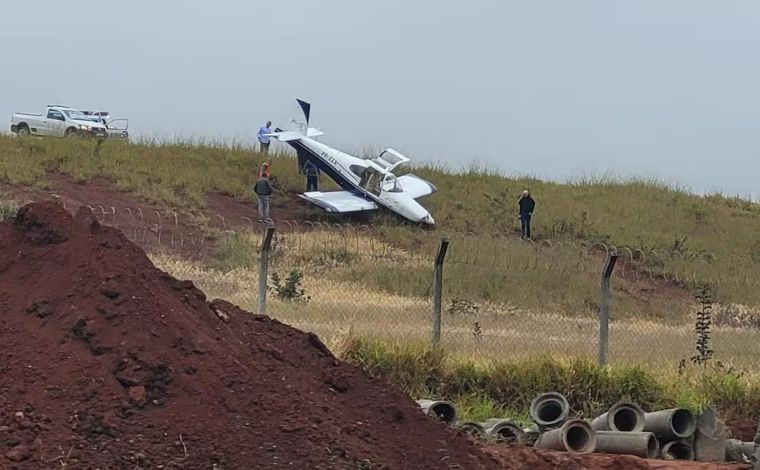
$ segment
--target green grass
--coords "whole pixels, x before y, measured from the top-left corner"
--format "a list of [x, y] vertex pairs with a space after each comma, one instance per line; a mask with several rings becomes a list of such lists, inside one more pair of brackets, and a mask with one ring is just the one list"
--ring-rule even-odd
[[[706, 251], [719, 256], [737, 255], [760, 256], [760, 206], [742, 199], [718, 194], [701, 197], [656, 181], [635, 179], [624, 181], [602, 178], [580, 180], [565, 184], [522, 178], [512, 178], [475, 166], [454, 173], [439, 166], [421, 166], [411, 170], [434, 182], [440, 191], [423, 200], [431, 209], [438, 223], [437, 232], [452, 231], [515, 235], [517, 228], [517, 198], [524, 187], [530, 188], [537, 202], [534, 224], [537, 238], [575, 239], [648, 249]], [[127, 144], [109, 141], [98, 147], [95, 142], [63, 139], [21, 139], [0, 135], [0, 182], [29, 185], [46, 185], [46, 173], [55, 172], [69, 174], [80, 180], [102, 178], [152, 201], [172, 205], [203, 204], [206, 193], [220, 192], [241, 198], [251, 198], [250, 189], [263, 156], [242, 145], [211, 145], [180, 143], [151, 143]], [[270, 155], [274, 177], [283, 191], [298, 191], [303, 185], [303, 179], [297, 172], [295, 160], [284, 153]], [[399, 223], [395, 218], [377, 217], [374, 222], [388, 222]]]
[[0, 200], [0, 222], [4, 221], [11, 218], [15, 217], [18, 210], [18, 205], [14, 201], [10, 200]]
[[[447, 295], [481, 301], [509, 302], [524, 308], [542, 307], [564, 311], [583, 312], [596, 310], [598, 274], [602, 260], [597, 254], [589, 254], [587, 248], [601, 244], [630, 248], [620, 254], [646, 253], [645, 259], [637, 259], [651, 275], [675, 281], [676, 285], [690, 290], [703, 282], [714, 286], [719, 302], [760, 306], [760, 295], [755, 274], [760, 266], [760, 207], [748, 201], [719, 194], [701, 197], [651, 180], [618, 181], [608, 178], [586, 178], [565, 184], [505, 176], [476, 165], [452, 172], [434, 164], [411, 169], [436, 184], [440, 191], [423, 200], [438, 222], [436, 228], [425, 232], [384, 213], [368, 219], [378, 226], [377, 237], [413, 254], [426, 253], [428, 262], [398, 272], [397, 265], [363, 261], [359, 253], [344, 252], [355, 260], [347, 270], [334, 274], [402, 295], [426, 296], [430, 293], [429, 264], [440, 236], [453, 234], [451, 259], [476, 258], [474, 266], [450, 264], [447, 268]], [[264, 156], [239, 144], [146, 142], [134, 144], [61, 139], [21, 139], [0, 135], [0, 182], [46, 187], [49, 173], [66, 173], [80, 181], [103, 180], [148, 201], [171, 207], [203, 208], [208, 193], [225, 193], [246, 202], [252, 200], [251, 187]], [[619, 282], [618, 306], [623, 312], [657, 318], [687, 314], [690, 295], [677, 296], [675, 307], [664, 308], [663, 299], [634, 298], [640, 284]], [[534, 222], [539, 248], [533, 249], [506, 241], [515, 239], [517, 198], [524, 187], [530, 188], [538, 203]], [[296, 193], [304, 185], [293, 158], [282, 152], [270, 155], [275, 183], [280, 193]], [[220, 256], [230, 258], [235, 256], [232, 247], [220, 247]], [[274, 198], [274, 204], [294, 203], [291, 198]], [[314, 211], [316, 217], [334, 221], [342, 221]], [[545, 242], [561, 248], [546, 249]], [[472, 234], [467, 238], [455, 236], [462, 233]], [[329, 259], [342, 253], [325, 254]]]
[[538, 394], [549, 391], [557, 391], [567, 396], [573, 414], [586, 418], [597, 416], [619, 400], [631, 400], [641, 405], [646, 411], [681, 406], [698, 412], [708, 405], [716, 406], [725, 420], [736, 416], [756, 420], [760, 415], [760, 377], [713, 366], [705, 368], [693, 366], [679, 372], [675, 370], [653, 372], [638, 366], [615, 366], [599, 367], [587, 360], [558, 358], [548, 355], [517, 361], [478, 361], [471, 359], [449, 358], [444, 350], [433, 350], [423, 343], [392, 343], [346, 336], [334, 347], [340, 357], [378, 377], [393, 383], [414, 397], [446, 399], [456, 403], [463, 418], [480, 420], [492, 417], [510, 417], [525, 422], [531, 400]]
[[[175, 207], [204, 207], [207, 193], [217, 192], [248, 200], [252, 198], [251, 188], [259, 167], [264, 160], [263, 156], [247, 148], [237, 145], [221, 146], [157, 143], [128, 144], [108, 141], [99, 147], [95, 141], [63, 139], [21, 139], [0, 135], [0, 181], [13, 184], [45, 187], [48, 183], [47, 173], [60, 173], [70, 175], [80, 181], [99, 179], [110, 181], [118, 188], [133, 193], [150, 202]], [[296, 182], [297, 172], [292, 159], [272, 154], [272, 165], [276, 180], [282, 189], [287, 190]]]

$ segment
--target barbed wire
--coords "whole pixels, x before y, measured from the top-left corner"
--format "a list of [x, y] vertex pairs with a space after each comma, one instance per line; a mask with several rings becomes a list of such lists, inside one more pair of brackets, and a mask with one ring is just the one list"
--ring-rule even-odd
[[[289, 250], [299, 253], [324, 253], [336, 255], [348, 255], [352, 258], [433, 266], [440, 240], [446, 238], [451, 242], [445, 261], [448, 266], [457, 264], [522, 272], [540, 271], [574, 274], [600, 275], [606, 256], [618, 255], [617, 277], [637, 282], [660, 283], [673, 283], [677, 285], [702, 284], [746, 288], [758, 286], [758, 277], [754, 275], [760, 265], [757, 259], [747, 255], [735, 254], [722, 258], [708, 251], [651, 249], [569, 239], [554, 239], [524, 240], [515, 236], [478, 234], [472, 231], [435, 231], [407, 226], [393, 228], [371, 224], [334, 223], [316, 220], [278, 220], [276, 224], [278, 235], [273, 249]], [[157, 249], [191, 257], [207, 252], [214, 240], [234, 232], [260, 235], [266, 226], [246, 216], [226, 217], [205, 211], [171, 210], [156, 210], [152, 208], [106, 205], [95, 202], [81, 205], [88, 208], [101, 223], [118, 228], [132, 241], [147, 249]], [[61, 197], [59, 203], [72, 212], [79, 208]]]

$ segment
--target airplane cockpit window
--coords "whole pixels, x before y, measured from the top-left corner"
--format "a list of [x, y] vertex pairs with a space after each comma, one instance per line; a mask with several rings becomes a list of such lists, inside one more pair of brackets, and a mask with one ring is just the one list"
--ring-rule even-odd
[[366, 167], [358, 165], [350, 165], [349, 169], [356, 175], [360, 177], [362, 179], [365, 173]]
[[384, 192], [403, 192], [403, 189], [395, 176], [395, 175], [390, 174], [386, 176], [386, 177], [383, 183], [383, 188], [382, 188]]
[[381, 191], [381, 186], [383, 179], [383, 175], [375, 169], [371, 167], [367, 167], [363, 174], [360, 182], [360, 186], [367, 191], [372, 193], [376, 195], [379, 195]]

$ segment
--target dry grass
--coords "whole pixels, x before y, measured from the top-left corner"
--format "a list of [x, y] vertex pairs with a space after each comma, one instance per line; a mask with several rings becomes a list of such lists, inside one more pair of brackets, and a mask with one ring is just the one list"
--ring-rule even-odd
[[[432, 309], [430, 295], [405, 295], [400, 287], [395, 294], [388, 286], [372, 287], [372, 281], [356, 276], [356, 265], [365, 263], [344, 254], [324, 252], [321, 238], [331, 238], [336, 234], [315, 232], [305, 237], [280, 235], [270, 271], [284, 276], [293, 268], [304, 273], [303, 287], [310, 299], [307, 303], [283, 302], [269, 297], [268, 314], [302, 330], [316, 332], [327, 344], [332, 344], [348, 332], [361, 337], [369, 337], [396, 342], [425, 342], [430, 338]], [[442, 339], [451, 357], [499, 360], [534, 357], [549, 352], [564, 357], [597, 358], [598, 322], [595, 317], [547, 307], [527, 309], [508, 302], [471, 302], [446, 297]], [[610, 336], [610, 359], [617, 363], [644, 363], [657, 368], [671, 368], [693, 355], [694, 341], [693, 326], [689, 320], [668, 323], [633, 315], [612, 321]], [[258, 282], [257, 265], [248, 256], [245, 263], [226, 270], [204, 267], [194, 262], [156, 254], [154, 262], [175, 276], [192, 280], [211, 297], [225, 298], [250, 311], [256, 311]], [[713, 332], [713, 344], [719, 359], [739, 367], [748, 367], [755, 363], [760, 352], [760, 330], [715, 328]], [[408, 259], [405, 253], [396, 249], [395, 253], [402, 260], [394, 263], [375, 261], [374, 268], [387, 271], [388, 276], [396, 275], [396, 284], [408, 284], [406, 273], [415, 271], [420, 262]], [[237, 240], [247, 240], [252, 246], [245, 251], [251, 253], [259, 242], [258, 236], [241, 234]], [[370, 240], [359, 238], [358, 247], [369, 247]]]

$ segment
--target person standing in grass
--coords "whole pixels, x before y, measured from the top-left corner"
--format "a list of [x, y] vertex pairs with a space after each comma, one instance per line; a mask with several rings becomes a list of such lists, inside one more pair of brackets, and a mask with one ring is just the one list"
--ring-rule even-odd
[[269, 134], [271, 133], [271, 121], [267, 121], [265, 125], [258, 130], [257, 136], [260, 146], [260, 153], [268, 154], [269, 147], [270, 143], [270, 138]]
[[320, 174], [319, 169], [315, 163], [310, 159], [305, 162], [303, 169], [303, 172], [306, 178], [307, 183], [306, 188], [306, 192], [314, 191], [318, 191], [318, 185]]
[[521, 223], [521, 239], [531, 239], [531, 220], [535, 207], [535, 201], [531, 196], [529, 190], [525, 188], [518, 202], [519, 208], [519, 216]]
[[254, 193], [256, 194], [258, 205], [258, 218], [259, 222], [272, 222], [270, 215], [270, 200], [273, 189], [268, 177], [269, 176], [261, 175], [258, 179], [254, 186]]

